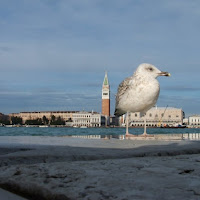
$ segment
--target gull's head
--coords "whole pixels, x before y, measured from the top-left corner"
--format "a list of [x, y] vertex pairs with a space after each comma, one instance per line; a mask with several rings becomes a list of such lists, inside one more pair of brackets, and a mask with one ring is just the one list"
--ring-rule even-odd
[[170, 73], [161, 71], [153, 65], [152, 64], [144, 63], [142, 64], [140, 64], [136, 70], [135, 74], [141, 76], [145, 76], [149, 77], [156, 78], [159, 76], [171, 76]]

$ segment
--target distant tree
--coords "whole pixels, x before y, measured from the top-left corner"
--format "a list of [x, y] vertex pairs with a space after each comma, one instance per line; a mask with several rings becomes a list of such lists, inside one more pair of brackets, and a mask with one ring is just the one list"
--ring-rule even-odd
[[9, 125], [10, 125], [10, 120], [6, 119], [0, 119], [0, 124]]
[[36, 119], [38, 120], [38, 125], [43, 125], [43, 122], [41, 118]]
[[66, 120], [66, 122], [73, 122], [72, 118], [68, 118], [70, 119]]
[[9, 125], [10, 123], [9, 116], [7, 115], [3, 115], [5, 114], [0, 113], [0, 123], [5, 125]]
[[32, 119], [26, 120], [25, 124], [30, 125], [43, 125], [43, 122], [41, 118], [36, 118], [38, 119], [30, 120]]
[[26, 120], [25, 124], [30, 125], [37, 125], [37, 121], [36, 120], [28, 119], [30, 120]]
[[65, 125], [65, 122], [60, 116], [56, 118], [53, 114], [51, 117], [51, 119], [50, 124], [53, 125]]
[[57, 123], [57, 125], [65, 125], [65, 121], [59, 116], [56, 121]]
[[13, 116], [11, 118], [11, 124], [14, 124], [12, 125], [17, 124], [23, 125], [22, 124], [22, 118], [21, 117]]
[[55, 115], [52, 115], [51, 118], [51, 123], [54, 123], [56, 119]]
[[33, 125], [32, 122], [32, 120], [28, 119], [30, 120], [26, 120], [25, 123], [27, 125]]
[[49, 121], [47, 117], [45, 116], [43, 116], [42, 120], [45, 125], [49, 123]]

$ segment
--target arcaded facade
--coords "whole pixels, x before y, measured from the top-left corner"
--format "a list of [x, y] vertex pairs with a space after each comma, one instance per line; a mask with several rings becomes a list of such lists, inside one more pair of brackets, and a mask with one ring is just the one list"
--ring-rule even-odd
[[83, 127], [81, 126], [90, 127], [102, 127], [100, 126], [105, 125], [105, 117], [98, 113], [94, 112], [86, 112], [82, 111], [84, 112], [78, 112], [73, 114], [72, 117], [73, 122], [73, 126], [78, 127]]
[[200, 115], [193, 115], [189, 117], [189, 124], [190, 126], [199, 127], [200, 125]]
[[[147, 126], [152, 126], [156, 127], [163, 126], [172, 126], [180, 124], [182, 125], [183, 123], [184, 113], [182, 109], [170, 107], [154, 107], [148, 111], [147, 112], [146, 114]], [[130, 126], [143, 126], [144, 122], [144, 117], [140, 116], [140, 113], [136, 112], [138, 113], [131, 113], [130, 116]]]

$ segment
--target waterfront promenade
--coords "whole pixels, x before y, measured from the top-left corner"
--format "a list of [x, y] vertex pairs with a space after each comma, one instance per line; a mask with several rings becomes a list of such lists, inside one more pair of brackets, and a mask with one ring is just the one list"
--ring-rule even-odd
[[115, 199], [119, 200], [124, 199], [162, 199], [167, 200], [176, 199], [197, 200], [200, 196], [199, 188], [200, 186], [200, 141], [196, 140], [176, 140], [172, 141], [152, 140], [121, 140], [113, 138], [109, 139], [90, 139], [67, 137], [33, 136], [1, 136], [0, 145], [0, 186], [24, 195], [28, 200], [30, 196], [38, 199], [75, 199], [80, 200], [85, 199]]

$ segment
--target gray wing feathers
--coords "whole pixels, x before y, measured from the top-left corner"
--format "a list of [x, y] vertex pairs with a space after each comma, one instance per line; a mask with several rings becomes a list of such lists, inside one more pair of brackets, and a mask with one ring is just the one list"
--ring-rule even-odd
[[115, 111], [115, 115], [118, 115], [119, 113], [117, 108], [120, 100], [123, 95], [127, 90], [128, 88], [129, 90], [130, 85], [130, 81], [132, 78], [133, 77], [129, 77], [127, 78], [121, 82], [119, 86], [118, 87], [118, 91], [116, 97], [116, 102]]
[[119, 101], [122, 96], [126, 91], [129, 87], [130, 85], [130, 81], [132, 77], [129, 77], [127, 78], [121, 82], [118, 88], [118, 91], [116, 97], [116, 102], [120, 102]]

